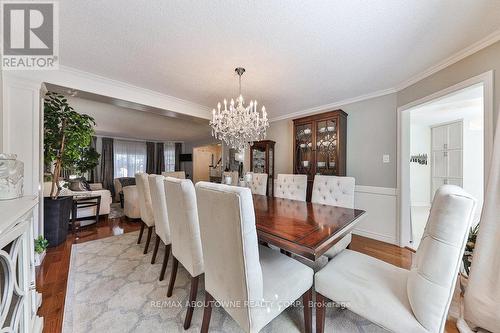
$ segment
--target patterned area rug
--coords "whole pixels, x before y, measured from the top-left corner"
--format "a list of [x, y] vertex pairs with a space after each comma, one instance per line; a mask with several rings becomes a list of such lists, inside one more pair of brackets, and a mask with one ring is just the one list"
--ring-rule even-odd
[[110, 212], [108, 216], [108, 218], [112, 219], [115, 218], [119, 218], [125, 215], [122, 208], [121, 207], [120, 203], [112, 203], [110, 207]]
[[[171, 267], [171, 257], [167, 269], [164, 281], [158, 282], [165, 247], [160, 246], [156, 263], [151, 266], [152, 243], [148, 255], [142, 255], [145, 237], [140, 245], [136, 244], [138, 231], [94, 241], [73, 245], [65, 306], [63, 333], [74, 332], [185, 332], [182, 326], [186, 310], [184, 304], [187, 299], [190, 285], [188, 273], [180, 265], [172, 298], [166, 296]], [[383, 329], [347, 310], [327, 309], [326, 332], [385, 332]], [[290, 333], [303, 331], [303, 313], [301, 307], [290, 307], [265, 327], [262, 332], [277, 332]], [[214, 308], [210, 325], [210, 332], [242, 332], [237, 323], [221, 308]], [[201, 279], [197, 298], [200, 307], [195, 309], [191, 326], [188, 332], [199, 332], [203, 313], [204, 287]]]

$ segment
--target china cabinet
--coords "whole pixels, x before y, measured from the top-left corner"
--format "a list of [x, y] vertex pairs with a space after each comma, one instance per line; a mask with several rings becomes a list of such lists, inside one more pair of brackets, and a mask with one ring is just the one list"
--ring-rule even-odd
[[315, 174], [326, 175], [346, 176], [346, 155], [347, 113], [341, 110], [336, 110], [293, 120], [294, 122], [294, 148], [293, 169], [295, 174], [304, 174], [308, 175], [307, 200], [310, 201]]
[[264, 173], [268, 174], [267, 195], [272, 197], [274, 194], [274, 158], [275, 142], [270, 140], [255, 141], [250, 147], [250, 171], [256, 173]]
[[0, 210], [2, 217], [0, 223], [0, 332], [12, 332], [35, 333], [41, 332], [43, 327], [43, 320], [35, 314], [41, 302], [41, 295], [35, 291], [35, 275], [33, 233], [33, 213], [37, 208], [37, 198], [25, 196], [18, 199], [0, 201]]

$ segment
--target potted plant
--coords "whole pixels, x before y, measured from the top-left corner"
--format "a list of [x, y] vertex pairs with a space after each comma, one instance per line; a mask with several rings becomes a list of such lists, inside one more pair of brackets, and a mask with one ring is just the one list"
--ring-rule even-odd
[[36, 266], [40, 265], [43, 259], [44, 254], [49, 244], [48, 240], [46, 239], [41, 235], [39, 237], [34, 240], [35, 261]]
[[464, 253], [462, 259], [462, 268], [460, 274], [460, 285], [462, 293], [464, 293], [467, 285], [469, 273], [470, 273], [470, 268], [472, 263], [473, 253], [475, 247], [477, 236], [479, 229], [479, 223], [475, 227], [471, 227], [469, 233], [468, 240], [466, 244]]
[[49, 197], [44, 198], [44, 224], [45, 235], [51, 246], [56, 246], [65, 241], [72, 205], [72, 196], [60, 196], [62, 185], [60, 181], [62, 169], [85, 166], [87, 160], [96, 154], [95, 150], [88, 148], [94, 131], [95, 122], [93, 118], [87, 115], [76, 112], [68, 103], [66, 97], [53, 92], [47, 92], [44, 101], [44, 162], [50, 168], [51, 188]]

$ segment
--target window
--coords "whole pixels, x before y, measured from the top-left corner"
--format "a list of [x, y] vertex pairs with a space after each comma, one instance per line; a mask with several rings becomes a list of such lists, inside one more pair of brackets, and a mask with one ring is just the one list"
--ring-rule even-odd
[[164, 152], [165, 166], [165, 170], [166, 172], [170, 172], [175, 171], [175, 143], [173, 142], [166, 142], [164, 145]]
[[114, 151], [114, 178], [123, 177], [134, 177], [136, 172], [145, 172], [147, 156], [146, 151], [146, 146], [145, 142], [126, 141], [120, 140], [115, 140], [113, 149]]

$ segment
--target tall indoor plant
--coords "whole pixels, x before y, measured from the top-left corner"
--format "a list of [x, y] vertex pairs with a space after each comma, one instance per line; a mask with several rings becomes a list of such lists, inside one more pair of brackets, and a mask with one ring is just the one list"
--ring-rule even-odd
[[45, 235], [51, 246], [56, 246], [65, 240], [72, 204], [72, 197], [60, 197], [61, 187], [60, 181], [62, 169], [73, 168], [82, 169], [88, 167], [87, 161], [95, 159], [95, 150], [89, 148], [94, 130], [95, 122], [93, 118], [87, 115], [76, 112], [68, 103], [67, 99], [62, 95], [49, 91], [44, 98], [44, 161], [51, 173], [51, 185], [50, 196], [44, 200]]

